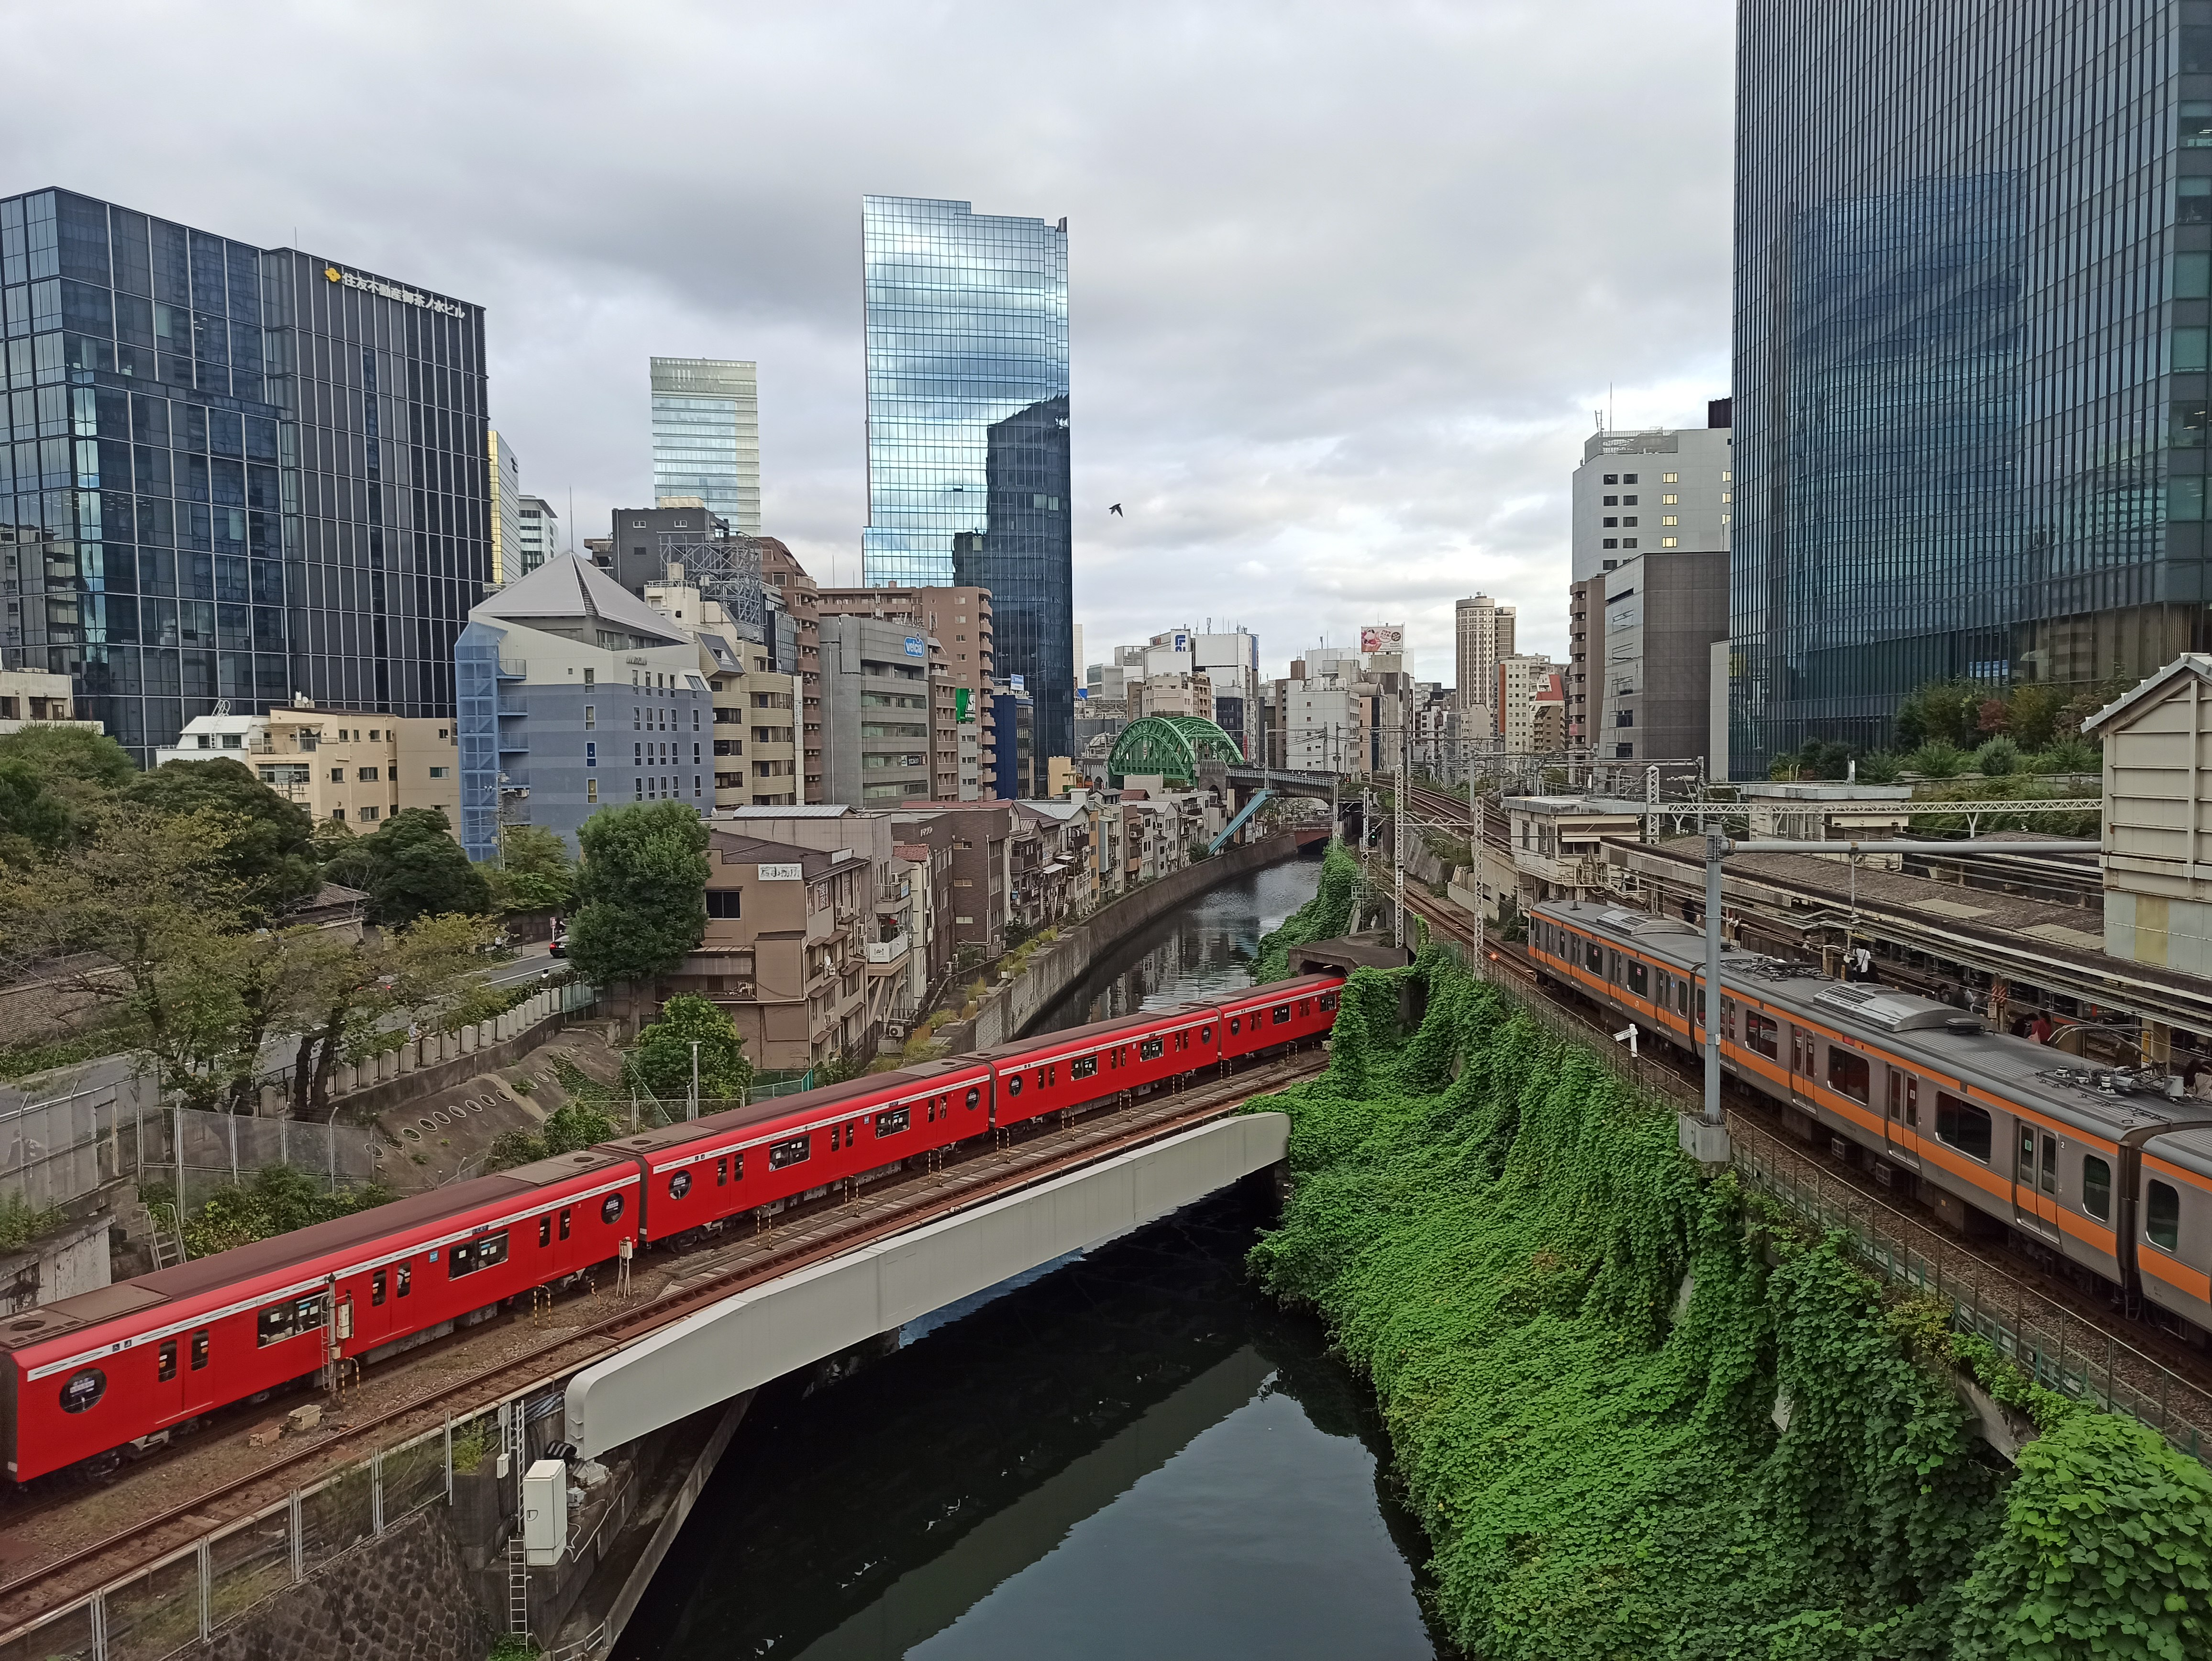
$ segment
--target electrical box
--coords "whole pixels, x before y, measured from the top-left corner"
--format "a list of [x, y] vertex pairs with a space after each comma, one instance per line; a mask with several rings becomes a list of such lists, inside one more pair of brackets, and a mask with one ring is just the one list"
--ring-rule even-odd
[[532, 1567], [550, 1567], [559, 1562], [565, 1552], [568, 1536], [567, 1502], [568, 1475], [564, 1462], [543, 1458], [532, 1463], [524, 1474], [522, 1487], [523, 1530], [526, 1563]]

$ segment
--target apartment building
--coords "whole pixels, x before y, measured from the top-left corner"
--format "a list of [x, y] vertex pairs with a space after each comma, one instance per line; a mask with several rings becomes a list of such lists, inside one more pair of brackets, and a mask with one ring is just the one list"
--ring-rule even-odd
[[405, 808], [439, 808], [457, 836], [459, 830], [459, 757], [454, 723], [451, 719], [396, 717], [379, 713], [320, 709], [304, 703], [258, 715], [220, 713], [197, 716], [186, 723], [177, 744], [156, 750], [155, 765], [227, 757], [246, 765], [266, 788], [308, 810], [313, 817], [370, 829]]
[[1501, 733], [1493, 691], [1498, 662], [1516, 654], [1516, 610], [1480, 593], [1456, 601], [1455, 608], [1455, 684], [1462, 708], [1462, 736], [1474, 741], [1496, 737]]
[[796, 642], [795, 663], [789, 667], [801, 679], [797, 727], [799, 745], [801, 800], [810, 803], [828, 801], [823, 753], [818, 586], [780, 538], [763, 537], [755, 539], [760, 553], [763, 582], [769, 592], [779, 598], [792, 623]]
[[989, 590], [973, 587], [881, 587], [821, 589], [817, 600], [823, 617], [860, 617], [904, 625], [924, 641], [929, 677], [930, 782], [926, 793], [933, 800], [973, 800], [988, 798], [991, 781], [1004, 772], [1012, 757], [1000, 757], [993, 707], [995, 636]]
[[101, 722], [80, 720], [76, 717], [72, 677], [66, 673], [54, 673], [39, 670], [0, 668], [0, 734], [20, 731], [24, 725], [70, 725], [102, 731]]
[[[1496, 668], [1496, 709], [1505, 750], [1509, 754], [1548, 753], [1564, 745], [1565, 706], [1559, 668], [1540, 654], [1515, 654], [1501, 660]], [[1540, 745], [1540, 739], [1553, 740], [1547, 745]]]
[[901, 842], [951, 852], [949, 910], [940, 915], [940, 924], [949, 918], [951, 947], [956, 962], [979, 963], [997, 957], [1004, 948], [1004, 932], [1009, 920], [1009, 848], [1012, 834], [1012, 804], [992, 801], [945, 803], [915, 799], [893, 818]]

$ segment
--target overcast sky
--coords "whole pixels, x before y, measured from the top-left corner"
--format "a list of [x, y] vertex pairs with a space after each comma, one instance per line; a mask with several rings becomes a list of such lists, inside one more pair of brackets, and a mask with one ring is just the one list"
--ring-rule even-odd
[[102, 4], [94, 40], [82, 8], [11, 0], [6, 193], [56, 184], [270, 246], [290, 243], [487, 305], [493, 418], [521, 456], [524, 487], [575, 512], [579, 536], [605, 534], [609, 508], [648, 499], [647, 356], [754, 358], [760, 364], [764, 520], [822, 581], [856, 582], [865, 509], [860, 199], [866, 192], [970, 199], [980, 212], [1069, 218], [1076, 605], [1089, 655], [1186, 622], [1252, 626], [1270, 673], [1306, 644], [1348, 642], [1362, 623], [1407, 622], [1421, 675], [1449, 681], [1451, 600], [1480, 588], [1519, 605], [1525, 648], [1565, 654], [1568, 478], [1611, 385], [1617, 426], [1698, 424], [1727, 380], [1731, 7], [1723, 0], [1382, 5], [719, 4]]

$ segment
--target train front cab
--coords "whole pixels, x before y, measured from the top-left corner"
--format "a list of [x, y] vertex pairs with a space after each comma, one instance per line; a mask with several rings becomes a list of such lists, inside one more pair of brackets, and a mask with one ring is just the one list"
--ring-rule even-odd
[[2133, 1199], [2136, 1262], [2143, 1299], [2189, 1324], [2183, 1330], [2196, 1342], [2212, 1341], [2212, 1128], [2172, 1130], [2148, 1140], [2142, 1152]]

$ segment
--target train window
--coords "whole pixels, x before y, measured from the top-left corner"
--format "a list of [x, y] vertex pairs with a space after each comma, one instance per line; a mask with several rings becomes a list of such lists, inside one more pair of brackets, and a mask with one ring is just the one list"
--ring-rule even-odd
[[829, 1151], [833, 1152], [838, 1151], [840, 1145], [839, 1126], [832, 1125], [829, 1134]]
[[1139, 1047], [1139, 1058], [1147, 1061], [1159, 1059], [1164, 1052], [1164, 1041], [1158, 1037], [1141, 1041]]
[[1233, 1016], [1229, 1020], [1228, 1026], [1230, 1033], [1233, 1035], [1240, 1033], [1242, 1025], [1241, 1016]]
[[1021, 1074], [1018, 1072], [1007, 1075], [1006, 1086], [1009, 1095], [1017, 1098], [1023, 1091], [1023, 1080]]
[[728, 1179], [729, 1159], [726, 1155], [718, 1158], [716, 1168], [717, 1186], [726, 1185]]
[[1319, 1000], [1319, 1008], [1324, 1012], [1334, 1012], [1339, 1006], [1339, 995], [1333, 992], [1322, 995]]
[[1603, 973], [1603, 950], [1595, 941], [1585, 941], [1585, 965], [1591, 972]]
[[669, 1179], [668, 1189], [670, 1199], [679, 1200], [688, 1195], [693, 1182], [692, 1173], [688, 1169], [672, 1172]]
[[261, 1309], [257, 1318], [257, 1347], [266, 1347], [321, 1328], [324, 1322], [324, 1297], [319, 1293], [302, 1298], [291, 1299]]
[[1771, 1059], [1778, 1058], [1778, 1026], [1774, 1019], [1756, 1011], [1747, 1009], [1744, 1013], [1744, 1042], [1747, 1047], [1759, 1054]]
[[2145, 1234], [2149, 1242], [2168, 1251], [2178, 1250], [2179, 1213], [2179, 1196], [2177, 1189], [2166, 1183], [2152, 1179], [2148, 1181]]
[[879, 1112], [874, 1116], [874, 1135], [879, 1138], [900, 1133], [908, 1129], [910, 1122], [910, 1110], [903, 1107]]
[[1636, 995], [1648, 997], [1650, 993], [1650, 973], [1647, 964], [1632, 959], [1628, 962], [1626, 973], [1629, 989]]
[[1048, 1086], [1048, 1069], [1040, 1068], [1036, 1071], [1035, 1084], [1040, 1090]]
[[157, 1382], [167, 1382], [175, 1379], [178, 1371], [178, 1343], [173, 1338], [161, 1342], [157, 1355]]
[[551, 1243], [552, 1219], [550, 1213], [538, 1219], [538, 1245], [542, 1248], [549, 1247]]
[[966, 1092], [965, 1104], [971, 1110], [978, 1106], [980, 1100], [980, 1091], [976, 1088], [971, 1087]]
[[1689, 1008], [1690, 982], [1678, 978], [1674, 983], [1674, 995], [1677, 1012], [1686, 1017]]
[[624, 1208], [624, 1197], [619, 1193], [608, 1195], [600, 1208], [603, 1223], [612, 1225], [619, 1220]]
[[210, 1338], [209, 1329], [200, 1329], [193, 1334], [191, 1340], [189, 1366], [193, 1371], [204, 1370], [210, 1360]]
[[[395, 1295], [400, 1298], [408, 1297], [411, 1290], [411, 1263], [404, 1262], [397, 1266]], [[564, 1238], [567, 1235], [567, 1214], [564, 1210], [562, 1216], [563, 1221], [562, 1232]]]
[[1202, 1045], [1210, 1045], [1213, 1043], [1214, 1032], [1213, 1026], [1210, 1024], [1200, 1028], [1200, 1041]]
[[1093, 1056], [1076, 1058], [1070, 1062], [1071, 1080], [1090, 1079], [1097, 1074], [1098, 1065], [1097, 1056]]
[[2098, 1156], [2084, 1155], [2081, 1167], [2081, 1206], [2087, 1214], [2100, 1220], [2109, 1221], [2111, 1214], [2112, 1173], [2109, 1163]]
[[[563, 1208], [559, 1214], [558, 1238], [562, 1240], [569, 1239], [571, 1234], [572, 1217], [572, 1208]], [[403, 1270], [402, 1291], [404, 1290], [404, 1270]]]
[[780, 1170], [806, 1160], [811, 1157], [811, 1137], [803, 1135], [772, 1146], [769, 1150], [769, 1160], [770, 1170]]
[[449, 1279], [459, 1279], [506, 1261], [507, 1256], [508, 1237], [504, 1231], [455, 1245], [449, 1255], [448, 1265]]
[[388, 1270], [378, 1269], [372, 1274], [371, 1297], [372, 1307], [380, 1306], [386, 1304], [388, 1288]]
[[70, 1414], [81, 1413], [92, 1408], [103, 1396], [106, 1384], [106, 1374], [99, 1368], [85, 1368], [70, 1376], [61, 1387], [59, 1401], [62, 1410]]
[[1948, 1093], [1937, 1092], [1936, 1131], [1939, 1140], [1986, 1164], [1990, 1159], [1992, 1147], [1992, 1122], [1990, 1115], [1984, 1110]]
[[1870, 1098], [1870, 1067], [1866, 1056], [1832, 1043], [1828, 1051], [1827, 1080], [1831, 1088], [1853, 1100], [1865, 1104]]
[[2039, 1172], [2039, 1182], [2041, 1191], [2046, 1194], [2056, 1195], [2056, 1172], [2057, 1156], [2057, 1144], [2056, 1137], [2045, 1135], [2042, 1139], [2042, 1158]]
[[1273, 1012], [1273, 1019], [1275, 1024], [1287, 1024], [1291, 1017], [1291, 1007], [1286, 1004], [1275, 1007]]

